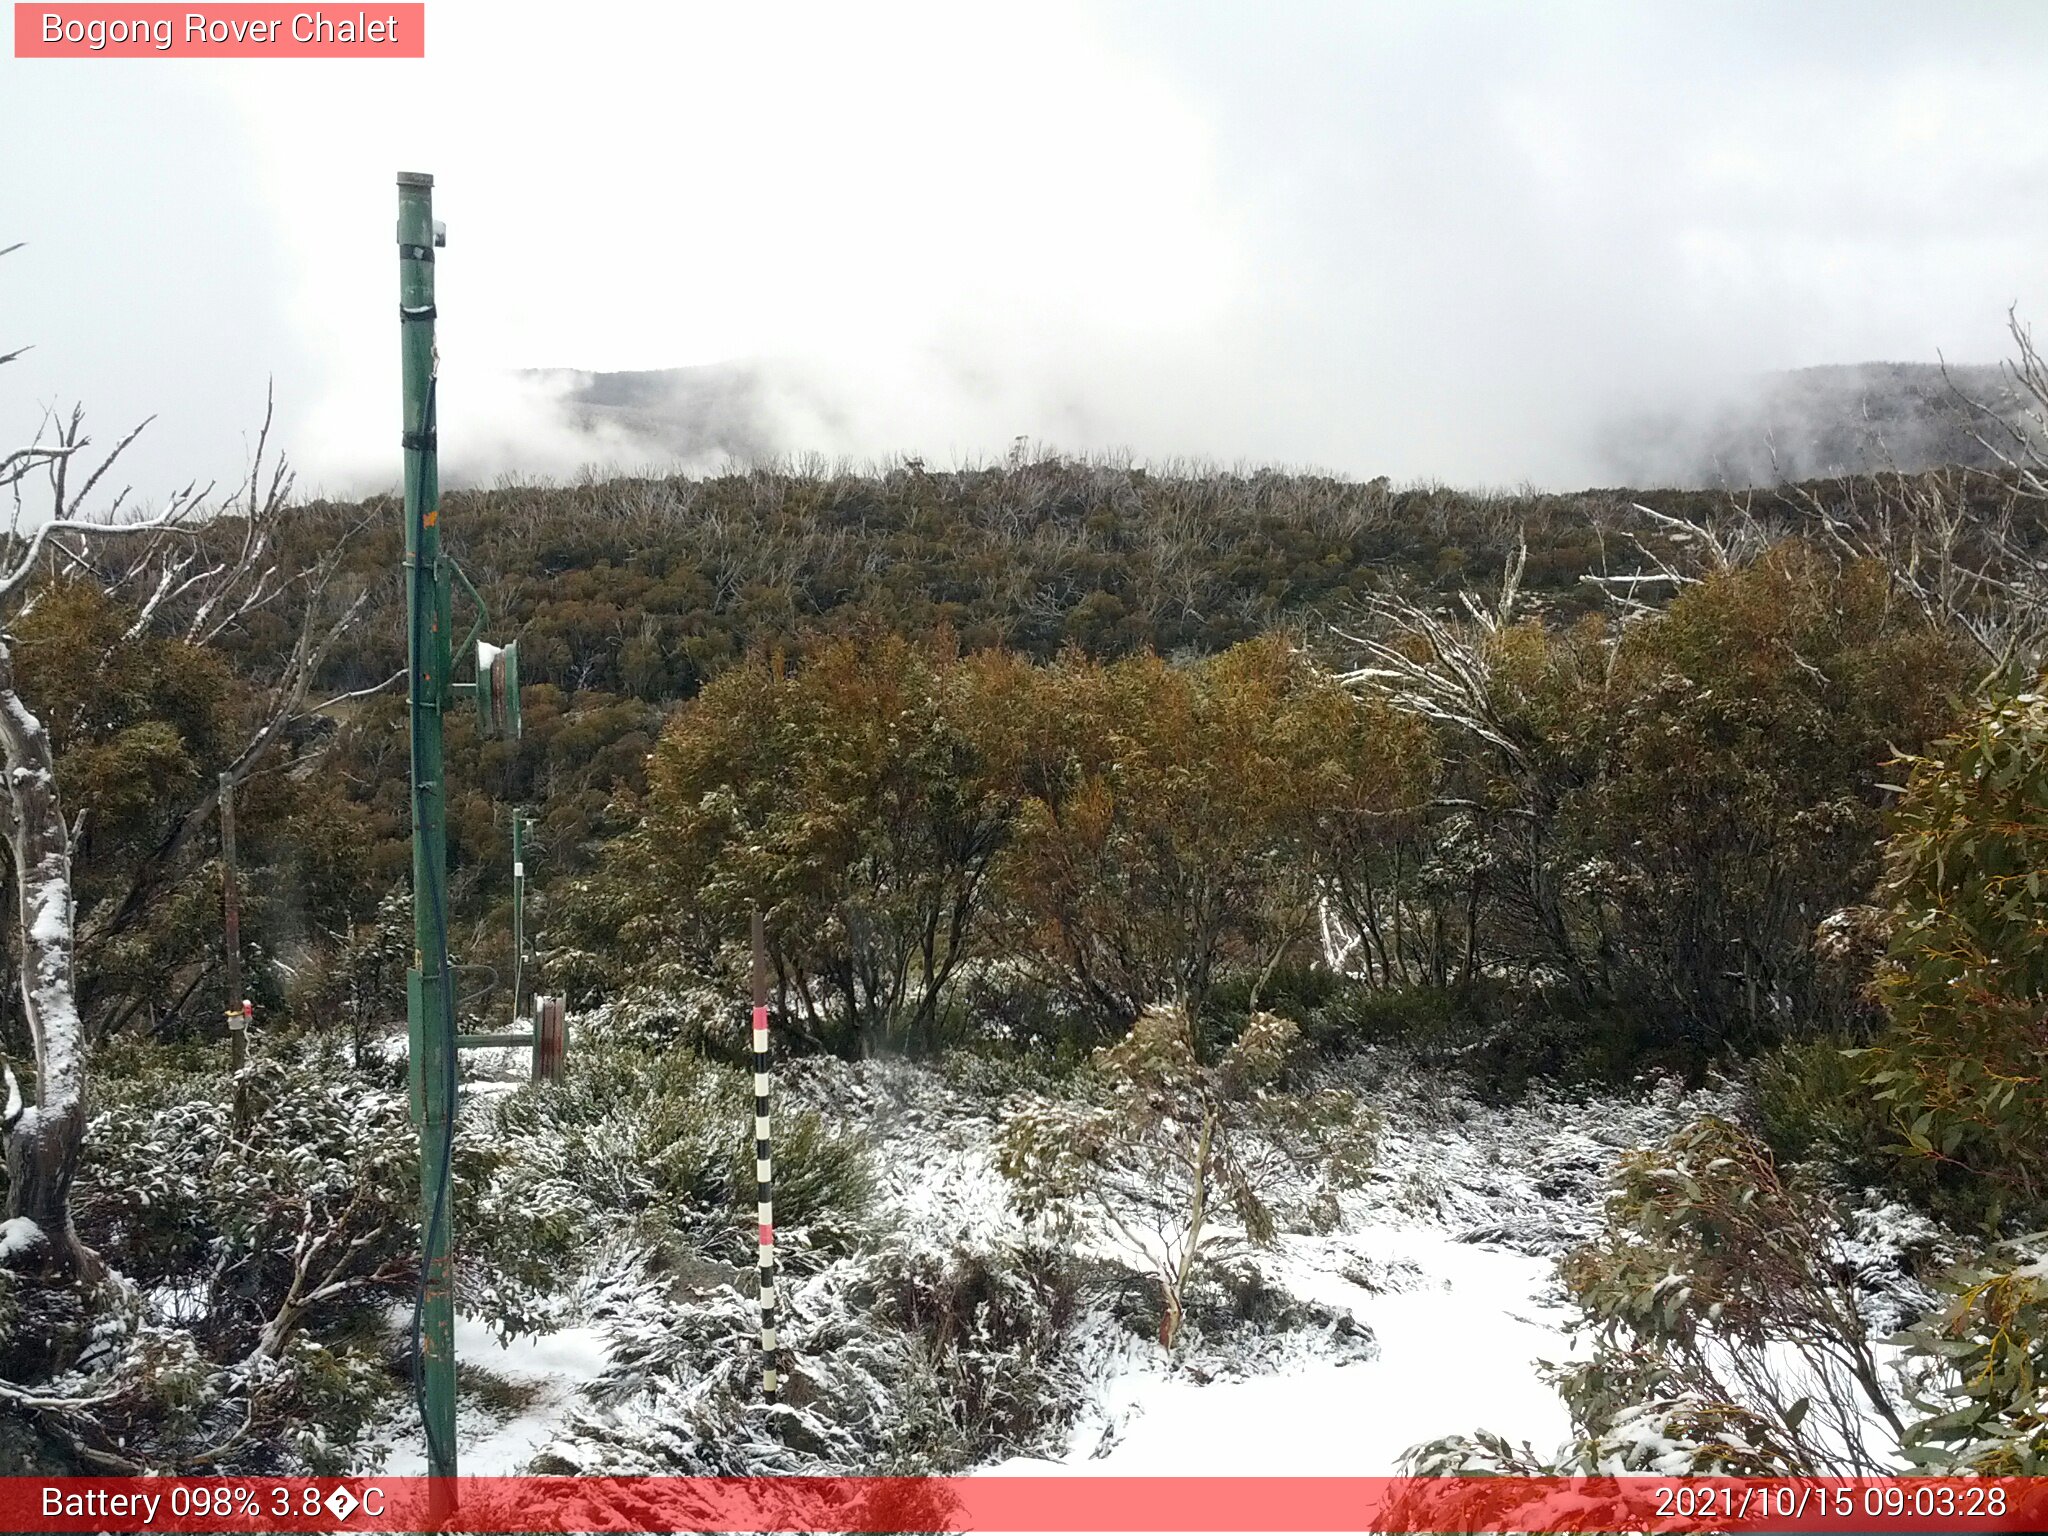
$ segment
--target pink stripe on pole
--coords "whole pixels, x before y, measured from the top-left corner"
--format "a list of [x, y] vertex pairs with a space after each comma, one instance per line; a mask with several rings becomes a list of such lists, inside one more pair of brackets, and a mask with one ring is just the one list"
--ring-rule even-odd
[[759, 1243], [764, 1246], [772, 1246], [774, 1241], [772, 1227], [764, 1224], [759, 1226]]
[[757, 1030], [764, 1030], [768, 1028], [768, 1008], [763, 1005], [754, 1007], [752, 1015], [752, 1027]]

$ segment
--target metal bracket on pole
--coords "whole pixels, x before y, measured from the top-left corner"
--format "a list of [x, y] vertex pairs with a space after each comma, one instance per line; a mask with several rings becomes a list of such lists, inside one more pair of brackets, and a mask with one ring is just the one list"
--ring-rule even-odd
[[480, 733], [487, 738], [519, 739], [521, 732], [517, 639], [498, 647], [480, 639], [490, 617], [488, 606], [459, 563], [449, 560], [443, 562], [471, 599], [477, 611], [476, 619], [455, 654], [461, 656], [475, 655], [476, 681], [452, 685], [458, 691], [473, 691], [477, 703]]

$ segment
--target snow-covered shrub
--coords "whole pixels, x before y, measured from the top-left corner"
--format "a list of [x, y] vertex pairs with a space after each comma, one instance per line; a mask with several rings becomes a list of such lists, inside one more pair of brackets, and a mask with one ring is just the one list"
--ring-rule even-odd
[[944, 1085], [982, 1104], [996, 1105], [1021, 1095], [1052, 1092], [1061, 1073], [1048, 1056], [1036, 1056], [1025, 1051], [996, 1046], [979, 1049], [958, 1049], [947, 1052], [930, 1065]]
[[1071, 1333], [1079, 1307], [1080, 1273], [1072, 1256], [1045, 1244], [1018, 1244], [990, 1250], [957, 1249], [949, 1254], [895, 1248], [886, 1250], [872, 1272], [875, 1317], [921, 1342], [924, 1363], [936, 1380], [941, 1401], [962, 1445], [981, 1455], [1025, 1448], [1045, 1425], [1058, 1401], [1047, 1382], [1072, 1344]]
[[1602, 1429], [1551, 1457], [1492, 1433], [1444, 1437], [1408, 1451], [1400, 1470], [1409, 1477], [1437, 1480], [1412, 1485], [1394, 1500], [1387, 1527], [1401, 1529], [1630, 1530], [1627, 1512], [1598, 1485], [1533, 1490], [1485, 1481], [1498, 1478], [1609, 1478], [1630, 1475], [1726, 1477], [1773, 1477], [1799, 1471], [1799, 1460], [1774, 1441], [1771, 1424], [1735, 1406], [1675, 1397], [1629, 1404], [1615, 1412]]
[[783, 1401], [772, 1409], [760, 1401], [755, 1303], [733, 1285], [694, 1286], [644, 1267], [614, 1286], [593, 1315], [608, 1337], [608, 1366], [533, 1466], [538, 1472], [714, 1474], [944, 1473], [1019, 1451], [1048, 1450], [1083, 1393], [1073, 1357], [1080, 1279], [1070, 1260], [1049, 1249], [1030, 1245], [938, 1251], [894, 1237], [789, 1285], [783, 1330], [785, 1382]]
[[276, 1438], [310, 1473], [334, 1475], [356, 1469], [360, 1442], [383, 1418], [394, 1385], [387, 1350], [381, 1335], [365, 1330], [323, 1339], [304, 1332], [295, 1335], [274, 1364], [267, 1364], [254, 1389], [268, 1399]]
[[[392, 1300], [410, 1295], [416, 1273], [418, 1152], [404, 1097], [378, 1076], [357, 1073], [339, 1039], [271, 1038], [237, 1078], [194, 1055], [131, 1043], [99, 1053], [96, 1105], [74, 1198], [79, 1230], [110, 1267], [91, 1293], [73, 1292], [75, 1319], [40, 1318], [23, 1332], [43, 1341], [36, 1428], [99, 1468], [329, 1471], [344, 1467], [377, 1402], [394, 1389], [380, 1317]], [[482, 1163], [465, 1149], [456, 1161], [459, 1198], [475, 1185]]]
[[1423, 1477], [1529, 1477], [1565, 1475], [1559, 1462], [1542, 1456], [1526, 1443], [1515, 1445], [1493, 1432], [1479, 1431], [1472, 1434], [1445, 1436], [1413, 1447], [1401, 1458], [1401, 1475]]
[[1613, 1479], [1635, 1475], [1666, 1477], [1784, 1477], [1801, 1469], [1799, 1460], [1777, 1442], [1770, 1424], [1731, 1403], [1705, 1403], [1689, 1397], [1667, 1397], [1617, 1408], [1600, 1430], [1546, 1457], [1527, 1442], [1515, 1445], [1494, 1433], [1449, 1436], [1415, 1447], [1401, 1458], [1401, 1474], [1421, 1481], [1404, 1486], [1381, 1518], [1385, 1530], [1633, 1530], [1640, 1524], [1640, 1513], [1627, 1509], [1609, 1481], [1532, 1489], [1518, 1480], [1500, 1484], [1492, 1479]]
[[[416, 1238], [418, 1144], [402, 1094], [356, 1074], [333, 1041], [274, 1041], [246, 1067], [238, 1084], [247, 1115], [235, 1121], [236, 1080], [220, 1070], [178, 1070], [169, 1064], [103, 1079], [79, 1180], [79, 1225], [105, 1259], [135, 1283], [165, 1286], [161, 1304], [178, 1323], [251, 1329], [281, 1316], [288, 1333], [311, 1281], [346, 1297], [405, 1279]], [[196, 1278], [199, 1291], [176, 1282]]]
[[1062, 1229], [1097, 1220], [1113, 1230], [1124, 1248], [1157, 1276], [1161, 1302], [1160, 1341], [1170, 1350], [1178, 1336], [1195, 1267], [1231, 1236], [1214, 1224], [1217, 1209], [1228, 1211], [1242, 1239], [1256, 1245], [1272, 1241], [1281, 1189], [1308, 1168], [1317, 1196], [1361, 1182], [1370, 1168], [1376, 1126], [1349, 1095], [1330, 1090], [1281, 1094], [1276, 1089], [1300, 1041], [1297, 1025], [1268, 1013], [1254, 1014], [1239, 1038], [1210, 1065], [1200, 1059], [1185, 1011], [1154, 1007], [1142, 1013], [1124, 1040], [1095, 1052], [1092, 1071], [1069, 1097], [1031, 1097], [1013, 1108], [1002, 1129], [999, 1163], [1023, 1212]]
[[1616, 1412], [1603, 1431], [1580, 1448], [1579, 1469], [1588, 1474], [1648, 1473], [1666, 1476], [1767, 1477], [1791, 1475], [1805, 1463], [1798, 1448], [1780, 1441], [1771, 1419], [1731, 1403], [1679, 1398], [1632, 1404]]
[[[562, 1083], [520, 1088], [494, 1106], [487, 1135], [496, 1173], [484, 1200], [486, 1221], [524, 1221], [542, 1249], [566, 1255], [626, 1223], [654, 1245], [739, 1258], [748, 1229], [737, 1213], [754, 1205], [754, 1165], [751, 1083], [742, 1074], [682, 1049], [657, 1050], [580, 1039]], [[866, 1209], [874, 1184], [863, 1142], [831, 1128], [815, 1113], [796, 1111], [778, 1114], [774, 1131], [778, 1227], [828, 1245]]]
[[651, 1051], [685, 1050], [719, 1059], [721, 1051], [737, 1064], [751, 1055], [746, 1015], [734, 1002], [746, 989], [748, 958], [736, 944], [722, 958], [725, 973], [710, 982], [695, 974], [686, 979], [663, 979], [665, 971], [620, 982], [599, 1006], [575, 1014], [573, 1050], [618, 1046]]
[[[1600, 1429], [1551, 1456], [1542, 1455], [1526, 1442], [1517, 1446], [1490, 1432], [1444, 1437], [1411, 1449], [1402, 1459], [1403, 1474], [1422, 1477], [1460, 1476], [1590, 1477], [1635, 1474], [1712, 1477], [1770, 1477], [1796, 1474], [1803, 1464], [1796, 1451], [1778, 1442], [1772, 1423], [1736, 1405], [1677, 1395], [1627, 1403], [1614, 1408]], [[1571, 1401], [1570, 1383], [1559, 1379], [1568, 1373], [1552, 1372]]]

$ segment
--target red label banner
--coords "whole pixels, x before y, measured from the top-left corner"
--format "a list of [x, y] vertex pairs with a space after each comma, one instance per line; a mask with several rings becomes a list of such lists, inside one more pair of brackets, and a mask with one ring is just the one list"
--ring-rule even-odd
[[246, 3], [192, 5], [95, 3], [81, 4], [35, 4], [14, 4], [14, 53], [17, 58], [424, 58], [425, 3], [378, 3], [357, 7]]
[[1059, 1532], [1853, 1532], [1995, 1532], [2048, 1530], [2048, 1478], [1464, 1478], [1102, 1477], [1052, 1475], [960, 1478], [376, 1478], [0, 1478], [0, 1529], [16, 1532]]

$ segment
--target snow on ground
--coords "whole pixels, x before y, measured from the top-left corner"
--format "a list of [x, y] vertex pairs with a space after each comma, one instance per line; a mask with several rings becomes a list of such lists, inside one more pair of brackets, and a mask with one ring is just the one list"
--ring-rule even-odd
[[0, 1223], [0, 1260], [27, 1253], [43, 1242], [44, 1235], [39, 1225], [28, 1217], [15, 1217]]
[[[1534, 1372], [1538, 1358], [1561, 1358], [1567, 1348], [1554, 1309], [1537, 1299], [1548, 1285], [1548, 1262], [1511, 1251], [1463, 1244], [1437, 1229], [1374, 1225], [1316, 1245], [1282, 1238], [1282, 1261], [1272, 1272], [1297, 1295], [1348, 1311], [1379, 1341], [1376, 1360], [1307, 1360], [1275, 1374], [1201, 1381], [1188, 1373], [1142, 1368], [1110, 1379], [1101, 1409], [1081, 1420], [1066, 1456], [1056, 1463], [1016, 1459], [990, 1469], [1004, 1474], [1054, 1470], [1115, 1475], [1342, 1475], [1392, 1473], [1405, 1450], [1422, 1440], [1484, 1427], [1546, 1447], [1567, 1439], [1570, 1425], [1559, 1398]], [[1383, 1263], [1413, 1268], [1398, 1289], [1371, 1290], [1337, 1272], [1330, 1262], [1346, 1255], [1368, 1255]]]
[[[472, 1388], [459, 1398], [457, 1431], [458, 1465], [465, 1476], [511, 1475], [520, 1472], [553, 1435], [555, 1426], [582, 1386], [598, 1377], [606, 1361], [606, 1343], [598, 1328], [573, 1326], [547, 1335], [501, 1342], [487, 1326], [470, 1319], [458, 1318], [455, 1331], [456, 1357]], [[388, 1475], [425, 1475], [427, 1469], [424, 1438], [415, 1422], [395, 1440], [381, 1471]], [[410, 1330], [411, 1309], [394, 1310], [394, 1327]], [[487, 1372], [493, 1383], [486, 1393], [475, 1390], [473, 1373]]]
[[[583, 1324], [504, 1342], [482, 1321], [458, 1315], [455, 1325], [455, 1351], [458, 1364], [457, 1465], [465, 1476], [517, 1475], [553, 1436], [555, 1427], [583, 1388], [601, 1375], [607, 1360], [607, 1342], [600, 1329]], [[489, 1048], [472, 1052], [465, 1066], [471, 1075], [462, 1084], [462, 1109], [467, 1112], [521, 1086], [527, 1052]], [[387, 1475], [425, 1475], [428, 1469], [424, 1433], [409, 1396], [398, 1408], [384, 1443], [390, 1447], [380, 1466], [371, 1469]], [[409, 1341], [414, 1319], [410, 1304], [392, 1307], [388, 1321], [394, 1338]]]
[[995, 1164], [996, 1102], [949, 1084], [940, 1072], [906, 1062], [874, 1061], [855, 1065], [828, 1058], [808, 1058], [779, 1068], [778, 1089], [791, 1103], [817, 1109], [839, 1123], [853, 1122], [864, 1128], [874, 1149], [880, 1219], [926, 1246], [943, 1249], [957, 1243], [986, 1243], [1018, 1231], [1007, 1183]]
[[[1535, 1089], [1511, 1106], [1485, 1106], [1443, 1077], [1366, 1059], [1339, 1070], [1384, 1117], [1380, 1157], [1369, 1187], [1346, 1196], [1335, 1231], [1285, 1233], [1255, 1260], [1270, 1286], [1363, 1324], [1374, 1345], [1339, 1326], [1228, 1340], [1173, 1359], [1105, 1316], [1090, 1317], [1076, 1346], [1088, 1376], [1088, 1397], [1057, 1460], [1014, 1458], [985, 1471], [1127, 1474], [1391, 1474], [1409, 1447], [1443, 1435], [1488, 1430], [1548, 1453], [1570, 1436], [1564, 1405], [1538, 1373], [1540, 1361], [1566, 1358], [1565, 1311], [1552, 1274], [1555, 1256], [1596, 1227], [1607, 1174], [1620, 1151], [1655, 1140], [1684, 1118], [1717, 1107], [1711, 1094], [1681, 1095], [1668, 1085], [1601, 1099]], [[899, 1063], [807, 1061], [788, 1068], [782, 1086], [789, 1099], [865, 1127], [875, 1148], [880, 1224], [935, 1252], [1015, 1235], [1020, 1226], [993, 1154], [1001, 1096], [939, 1070]], [[459, 1462], [466, 1474], [520, 1471], [605, 1366], [605, 1335], [588, 1325], [503, 1345], [479, 1322], [458, 1321], [458, 1359], [489, 1377], [466, 1377], [459, 1423]], [[388, 1473], [423, 1470], [424, 1446], [407, 1404], [395, 1417]], [[800, 1312], [807, 1287], [796, 1284], [787, 1299]]]
[[1385, 1117], [1380, 1164], [1369, 1188], [1344, 1200], [1344, 1222], [1333, 1234], [1283, 1234], [1261, 1263], [1269, 1278], [1299, 1298], [1350, 1313], [1378, 1342], [1376, 1359], [1296, 1359], [1278, 1372], [1212, 1379], [1170, 1366], [1154, 1352], [1107, 1380], [1057, 1462], [1016, 1457], [986, 1470], [1009, 1475], [1056, 1471], [1109, 1475], [1392, 1475], [1408, 1448], [1434, 1438], [1484, 1429], [1547, 1453], [1571, 1438], [1564, 1403], [1539, 1374], [1540, 1361], [1569, 1359], [1568, 1315], [1554, 1277], [1554, 1257], [1595, 1228], [1608, 1172], [1618, 1154], [1711, 1107], [1707, 1094], [1682, 1097], [1668, 1084], [1629, 1100], [1534, 1093], [1511, 1107], [1485, 1107], [1445, 1081], [1395, 1076], [1371, 1095]]

